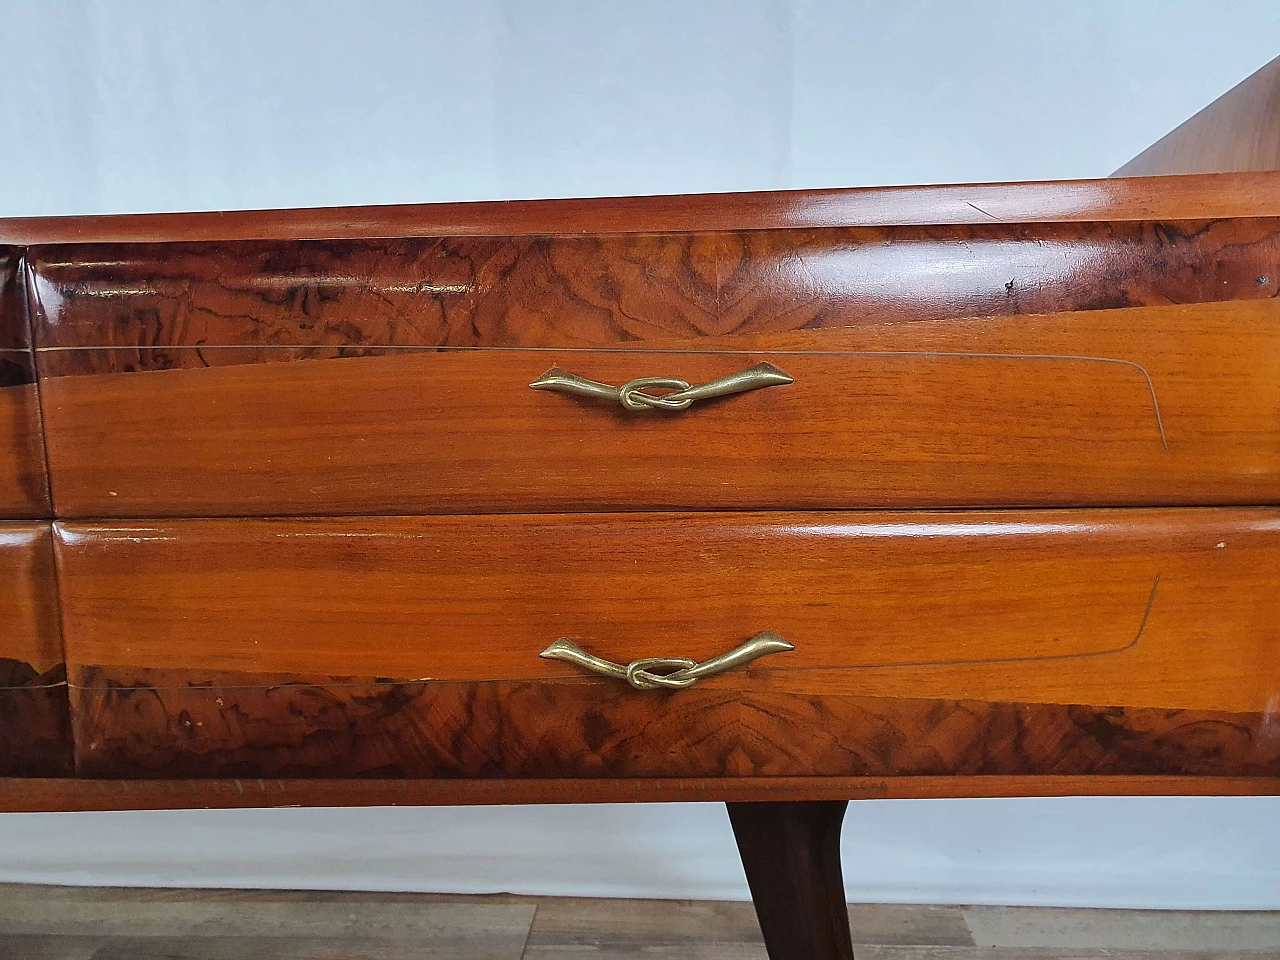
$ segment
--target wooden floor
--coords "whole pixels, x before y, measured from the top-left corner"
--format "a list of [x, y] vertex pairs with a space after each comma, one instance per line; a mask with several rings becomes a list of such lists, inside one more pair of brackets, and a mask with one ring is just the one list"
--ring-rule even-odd
[[[765, 960], [751, 906], [743, 903], [444, 896], [398, 894], [151, 890], [0, 885], [0, 960], [492, 960]], [[1097, 960], [1121, 957], [1142, 960], [1257, 960], [1280, 957], [1280, 913], [1200, 913], [1026, 908], [853, 905], [850, 909], [858, 960]]]

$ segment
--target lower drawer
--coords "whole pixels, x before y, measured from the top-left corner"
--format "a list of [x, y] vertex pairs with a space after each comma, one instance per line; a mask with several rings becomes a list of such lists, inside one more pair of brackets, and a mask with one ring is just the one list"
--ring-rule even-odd
[[0, 523], [0, 776], [59, 776], [71, 773], [72, 757], [67, 711], [67, 690], [57, 615], [57, 594], [49, 523]]
[[[79, 770], [84, 775], [134, 777], [676, 777], [1043, 774], [1280, 775], [1280, 511], [1265, 508], [921, 513], [677, 514], [177, 521], [55, 525]], [[654, 680], [679, 664], [632, 668], [629, 681], [538, 655], [559, 638], [621, 668], [648, 656], [708, 661], [767, 630], [794, 645], [673, 690]]]

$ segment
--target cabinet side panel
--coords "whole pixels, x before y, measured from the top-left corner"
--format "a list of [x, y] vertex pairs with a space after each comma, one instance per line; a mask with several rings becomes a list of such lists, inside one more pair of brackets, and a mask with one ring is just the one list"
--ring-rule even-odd
[[28, 320], [25, 312], [24, 267], [20, 249], [0, 247], [0, 518], [31, 518], [51, 516], [38, 394]]

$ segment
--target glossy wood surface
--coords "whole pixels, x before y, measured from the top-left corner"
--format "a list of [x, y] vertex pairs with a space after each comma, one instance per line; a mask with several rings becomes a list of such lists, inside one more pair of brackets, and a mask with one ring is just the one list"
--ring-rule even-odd
[[436, 777], [469, 779], [919, 776], [954, 776], [956, 795], [966, 795], [964, 777], [998, 775], [1280, 777], [1280, 748], [1270, 734], [1275, 713], [978, 701], [844, 694], [837, 682], [802, 695], [773, 690], [767, 682], [740, 675], [733, 690], [715, 684], [674, 694], [632, 691], [619, 681], [563, 680], [365, 684], [173, 671], [100, 668], [81, 671], [71, 693], [77, 771], [81, 776], [120, 778]]
[[1264, 66], [1116, 171], [1116, 176], [1122, 177], [1280, 170], [1280, 57]]
[[[1280, 686], [1274, 627], [1280, 607], [1273, 577], [1280, 558], [1280, 512], [1268, 509], [979, 513], [661, 514], [404, 518], [295, 521], [242, 520], [56, 525], [63, 614], [72, 682], [88, 686], [83, 670], [115, 668], [240, 677], [238, 683], [274, 684], [280, 675], [311, 679], [512, 681], [582, 676], [577, 667], [537, 657], [550, 642], [564, 636], [617, 663], [652, 655], [710, 659], [764, 629], [780, 633], [797, 647], [697, 687], [729, 691], [757, 673], [791, 692], [829, 690], [829, 678], [805, 684], [825, 667], [857, 670], [848, 692], [879, 696], [956, 698], [1248, 711], [1268, 710]], [[1217, 625], [1221, 634], [1210, 646], [1202, 638]]]
[[[1261, 507], [920, 513], [921, 506], [1276, 504], [1280, 495], [1280, 283], [1280, 174], [1030, 185], [4, 222], [0, 235], [43, 246], [9, 254], [9, 315], [22, 317], [20, 254], [36, 265], [29, 282], [58, 513], [57, 540], [72, 685], [41, 684], [74, 706], [75, 758], [68, 751], [65, 706], [47, 774], [79, 773], [71, 781], [0, 779], [0, 809], [704, 799], [737, 802], [888, 796], [1280, 792], [1278, 609], [1280, 510]], [[651, 374], [710, 380], [767, 358], [796, 382], [699, 406], [679, 417], [643, 418], [526, 386], [552, 364], [613, 383]], [[647, 654], [714, 656], [764, 628], [785, 634], [797, 648], [678, 693], [641, 692], [536, 656], [559, 635], [620, 662]], [[136, 519], [168, 516], [387, 513], [373, 519]], [[911, 508], [911, 513], [824, 512], [854, 505]], [[721, 514], [589, 513], [698, 508]], [[29, 358], [25, 339], [0, 347]]]
[[0, 518], [31, 518], [51, 516], [41, 433], [39, 401], [23, 287], [22, 252], [16, 249], [0, 247]]
[[31, 251], [32, 313], [46, 376], [200, 367], [272, 360], [376, 355], [385, 347], [604, 347], [673, 340], [937, 320], [1276, 297], [1280, 284], [1280, 221], [1271, 217], [1218, 221], [998, 224], [541, 237], [455, 237], [418, 239], [39, 247]]
[[854, 960], [849, 918], [841, 866], [840, 834], [847, 806], [845, 801], [785, 802], [728, 803], [728, 812], [770, 960]]
[[[120, 526], [60, 525], [58, 552], [81, 774], [119, 777], [318, 776], [579, 777], [1061, 774], [1278, 775], [1280, 746], [1267, 736], [1280, 683], [1276, 638], [1280, 514], [1268, 509], [918, 515], [794, 515], [442, 518], [348, 521], [196, 521]], [[642, 692], [536, 657], [552, 639], [568, 635], [596, 654], [623, 663], [642, 656], [713, 657], [762, 628], [786, 635], [797, 648], [674, 694]]]
[[0, 812], [153, 809], [231, 809], [235, 808], [656, 802], [753, 802], [788, 797], [796, 800], [923, 799], [955, 797], [1116, 796], [1237, 796], [1280, 795], [1280, 778], [1251, 777], [1121, 776], [971, 776], [959, 781], [953, 777], [766, 777], [557, 780], [553, 779], [268, 779], [250, 778], [162, 780], [0, 778]]
[[[43, 382], [52, 484], [60, 516], [163, 516], [623, 510], [1273, 503], [1280, 499], [1280, 377], [1280, 304], [1270, 300], [926, 323], [873, 324], [845, 329], [651, 342], [645, 348], [400, 352], [396, 355], [147, 372], [54, 377]], [[615, 385], [642, 376], [678, 376], [695, 383], [734, 373], [767, 358], [796, 382], [696, 406], [681, 414], [629, 413], [614, 404], [531, 390], [528, 385], [554, 365]]]
[[375, 237], [610, 233], [865, 225], [1191, 219], [1280, 215], [1280, 177], [1270, 172], [1205, 176], [892, 187], [675, 196], [549, 200], [143, 215], [0, 219], [0, 242], [18, 245], [112, 241], [368, 238]]
[[55, 776], [71, 772], [70, 728], [68, 723], [66, 678], [59, 623], [51, 536], [48, 524], [0, 523], [0, 777], [27, 776]]

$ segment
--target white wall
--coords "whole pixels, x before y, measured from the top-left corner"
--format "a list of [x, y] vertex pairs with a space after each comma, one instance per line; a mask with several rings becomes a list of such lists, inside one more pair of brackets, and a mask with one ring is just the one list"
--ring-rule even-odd
[[[33, 3], [1, 0], [0, 216], [291, 206], [1103, 176], [1278, 53], [1280, 5], [1271, 0], [1092, 0], [1053, 4], [1026, 0], [842, 3], [831, 0], [663, 0], [659, 2], [324, 2], [114, 0]], [[723, 811], [707, 804], [646, 807], [138, 813], [0, 816], [0, 880], [561, 892], [663, 896], [746, 896]], [[1280, 802], [1275, 799], [907, 801], [856, 804], [845, 832], [850, 895], [859, 899], [1280, 908]]]

